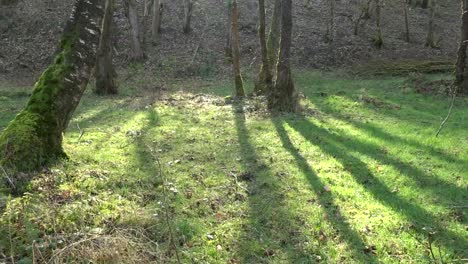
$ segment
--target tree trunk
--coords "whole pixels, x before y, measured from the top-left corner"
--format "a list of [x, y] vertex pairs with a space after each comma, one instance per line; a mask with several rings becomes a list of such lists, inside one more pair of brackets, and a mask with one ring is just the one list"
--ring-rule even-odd
[[105, 11], [101, 29], [101, 35], [99, 45], [97, 52], [97, 57], [95, 71], [95, 76], [96, 80], [94, 93], [101, 95], [112, 94], [117, 94], [118, 90], [115, 81], [116, 72], [115, 72], [112, 61], [112, 32], [113, 22], [114, 0], [106, 0]]
[[227, 9], [226, 15], [227, 19], [226, 34], [225, 52], [225, 56], [228, 60], [232, 60], [232, 42], [231, 44], [232, 36], [231, 32], [232, 14], [232, 5], [231, 0], [227, 0], [226, 5], [226, 11]]
[[467, 58], [468, 33], [468, 0], [462, 0], [462, 14], [461, 37], [460, 44], [459, 46], [455, 72], [455, 80], [454, 84], [456, 88], [456, 92], [462, 94], [468, 94], [468, 81]]
[[268, 53], [266, 39], [266, 23], [265, 4], [265, 0], [259, 0], [259, 18], [260, 22], [259, 27], [259, 37], [261, 50], [262, 62], [261, 68], [259, 74], [258, 79], [255, 85], [254, 92], [257, 94], [265, 93], [271, 90], [272, 81], [272, 77], [271, 68], [269, 64], [268, 57]]
[[425, 9], [429, 7], [428, 6], [431, 4], [429, 2], [432, 0], [422, 0], [421, 5], [421, 7]]
[[297, 97], [291, 72], [290, 63], [292, 35], [292, 0], [285, 0], [282, 2], [281, 21], [281, 26], [280, 49], [277, 70], [277, 78], [276, 83], [268, 99], [268, 106], [270, 110], [275, 111], [294, 112], [297, 107]]
[[137, 5], [135, 0], [125, 0], [124, 2], [126, 11], [126, 15], [129, 21], [131, 30], [131, 39], [132, 49], [131, 60], [138, 61], [143, 60], [145, 56], [141, 44], [141, 34], [139, 26], [137, 10]]
[[436, 44], [434, 38], [434, 25], [435, 5], [435, 0], [430, 0], [429, 3], [429, 17], [428, 28], [428, 32], [425, 45], [427, 47], [436, 48]]
[[191, 19], [193, 10], [193, 6], [194, 4], [192, 0], [185, 0], [185, 5], [184, 12], [185, 10], [184, 19], [184, 24], [183, 31], [186, 35], [187, 34], [191, 31]]
[[336, 4], [335, 0], [328, 0], [330, 5], [330, 7], [329, 12], [330, 10], [329, 18], [329, 22], [327, 26], [327, 31], [325, 37], [325, 43], [332, 43], [334, 39], [335, 27], [335, 21], [334, 23], [335, 17], [335, 10]]
[[410, 33], [409, 26], [408, 9], [408, 5], [407, 0], [403, 0], [402, 2], [404, 10], [405, 28], [405, 41], [409, 43], [410, 41]]
[[238, 23], [239, 13], [237, 4], [237, 0], [232, 0], [232, 12], [231, 31], [232, 41], [233, 63], [233, 67], [235, 82], [235, 90], [236, 96], [243, 97], [245, 94], [243, 85], [243, 81], [240, 68], [240, 45], [239, 36]]
[[153, 43], [158, 43], [160, 30], [161, 30], [161, 22], [164, 4], [163, 4], [162, 0], [154, 0], [153, 6], [153, 10], [152, 29], [152, 35]]
[[282, 0], [275, 0], [274, 5], [273, 13], [271, 23], [267, 44], [268, 59], [268, 63], [271, 68], [272, 78], [274, 84], [276, 79], [277, 73], [276, 74], [277, 68], [278, 56], [280, 43], [281, 23]]
[[[0, 135], [0, 165], [12, 173], [20, 171], [31, 171], [39, 168], [62, 157], [66, 157], [62, 147], [62, 134], [67, 127], [74, 111], [78, 105], [89, 80], [90, 73], [96, 61], [96, 52], [99, 42], [101, 20], [103, 16], [104, 1], [100, 0], [77, 0], [72, 14], [66, 25], [59, 47], [58, 53], [53, 63], [46, 69], [37, 82], [26, 106]], [[20, 190], [29, 179], [19, 178], [13, 178], [11, 183], [12, 187]]]
[[376, 22], [377, 31], [373, 41], [374, 45], [378, 48], [381, 48], [383, 44], [382, 34], [381, 27], [381, 0], [375, 0]]

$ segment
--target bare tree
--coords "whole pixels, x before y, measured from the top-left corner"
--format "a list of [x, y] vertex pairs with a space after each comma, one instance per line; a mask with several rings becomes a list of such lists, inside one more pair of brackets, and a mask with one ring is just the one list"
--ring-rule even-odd
[[152, 29], [152, 38], [154, 43], [157, 43], [159, 39], [159, 35], [161, 28], [161, 23], [164, 6], [163, 0], [154, 0], [153, 5], [153, 10]]
[[101, 34], [97, 55], [95, 71], [95, 76], [96, 80], [95, 85], [95, 93], [103, 95], [104, 94], [115, 94], [118, 92], [116, 83], [115, 82], [116, 73], [113, 66], [112, 59], [112, 34], [113, 20], [114, 4], [114, 0], [106, 0], [104, 16], [101, 29]]
[[458, 93], [463, 94], [468, 94], [468, 71], [466, 66], [467, 58], [468, 33], [468, 0], [462, 0], [462, 13], [461, 34], [461, 38], [459, 46], [457, 59], [455, 71], [455, 81], [454, 83]]
[[404, 10], [405, 29], [405, 41], [409, 43], [410, 41], [410, 33], [409, 26], [408, 9], [408, 5], [407, 0], [402, 0], [402, 2]]
[[273, 13], [271, 23], [270, 29], [267, 42], [268, 64], [271, 69], [273, 83], [276, 79], [276, 75], [277, 65], [279, 50], [280, 42], [281, 24], [281, 20], [282, 0], [275, 0], [273, 9]]
[[281, 26], [280, 49], [277, 70], [277, 79], [274, 87], [268, 98], [268, 106], [271, 111], [279, 111], [292, 112], [296, 110], [297, 106], [297, 97], [291, 71], [290, 63], [292, 36], [292, 0], [282, 0], [281, 17]]
[[127, 18], [128, 18], [131, 30], [131, 40], [132, 50], [131, 59], [136, 61], [143, 60], [145, 56], [142, 48], [141, 41], [141, 36], [140, 27], [138, 19], [137, 6], [136, 0], [124, 0], [125, 9]]
[[[103, 15], [104, 2], [100, 0], [77, 0], [74, 5], [73, 12], [64, 30], [55, 60], [45, 71], [36, 83], [30, 99], [25, 107], [0, 135], [0, 165], [11, 172], [35, 170], [41, 166], [66, 156], [62, 147], [63, 133], [67, 127], [74, 111], [78, 105], [83, 94], [88, 84], [90, 73], [96, 61], [96, 51], [99, 43], [100, 31], [100, 26]], [[9, 183], [19, 188], [30, 179], [15, 178]]]
[[381, 23], [381, 1], [383, 0], [375, 0], [375, 5], [376, 19], [376, 23], [377, 31], [375, 36], [374, 37], [373, 41], [374, 45], [378, 48], [381, 48], [383, 44], [382, 34]]
[[334, 38], [335, 30], [335, 14], [336, 4], [335, 0], [328, 0], [330, 6], [329, 7], [329, 22], [327, 26], [327, 31], [325, 35], [325, 41], [326, 43], [330, 43], [333, 42]]
[[193, 10], [194, 2], [193, 0], [184, 0], [184, 23], [183, 32], [187, 34], [188, 33], [191, 31], [191, 19]]
[[232, 59], [232, 47], [231, 38], [232, 40], [231, 33], [232, 13], [232, 2], [231, 0], [227, 0], [225, 1], [226, 5], [226, 15], [227, 21], [226, 30], [226, 34], [225, 53], [225, 57], [228, 59]]
[[272, 76], [271, 69], [268, 58], [268, 54], [266, 38], [266, 23], [265, 4], [265, 0], [259, 0], [259, 7], [258, 5], [259, 13], [259, 21], [260, 19], [259, 28], [259, 35], [260, 45], [261, 49], [262, 63], [257, 82], [255, 84], [254, 92], [258, 94], [263, 93], [271, 89], [272, 81]]
[[243, 84], [243, 80], [240, 68], [240, 45], [238, 25], [239, 12], [238, 9], [237, 0], [232, 0], [232, 13], [231, 30], [232, 42], [231, 40], [232, 47], [233, 63], [233, 67], [235, 82], [235, 88], [236, 96], [244, 96], [245, 94]]
[[435, 0], [429, 0], [428, 4], [429, 6], [429, 12], [428, 29], [428, 33], [426, 39], [425, 46], [427, 47], [436, 48], [437, 46], [435, 42], [434, 35], [434, 26], [435, 8], [436, 3]]

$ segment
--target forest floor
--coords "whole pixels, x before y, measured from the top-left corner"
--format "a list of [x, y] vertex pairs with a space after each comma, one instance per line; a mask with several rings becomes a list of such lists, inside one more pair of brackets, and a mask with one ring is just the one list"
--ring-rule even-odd
[[[269, 115], [261, 98], [251, 98], [241, 101], [230, 98], [232, 86], [229, 80], [179, 82], [161, 92], [155, 88], [140, 89], [142, 80], [133, 79], [123, 85], [119, 96], [99, 97], [87, 92], [65, 135], [65, 148], [70, 160], [42, 171], [30, 185], [27, 193], [20, 197], [0, 196], [0, 263], [10, 261], [64, 263], [76, 260], [98, 263], [307, 263], [404, 263], [461, 262], [468, 257], [468, 99], [457, 99], [451, 119], [437, 139], [435, 133], [448, 109], [450, 98], [442, 95], [427, 95], [415, 92], [415, 79], [434, 80], [447, 79], [449, 75], [433, 75], [402, 77], [354, 77], [343, 73], [296, 72], [296, 86], [305, 94], [301, 98], [305, 110], [300, 114]], [[0, 86], [0, 131], [26, 103], [31, 88]]]

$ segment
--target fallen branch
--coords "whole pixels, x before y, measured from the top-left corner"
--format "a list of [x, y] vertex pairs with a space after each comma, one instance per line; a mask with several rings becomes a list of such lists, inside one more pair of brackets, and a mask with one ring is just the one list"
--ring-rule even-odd
[[447, 116], [445, 118], [442, 122], [435, 136], [438, 137], [438, 136], [444, 127], [449, 118], [450, 118], [454, 104], [456, 96], [456, 90], [453, 90], [453, 93], [451, 102]]

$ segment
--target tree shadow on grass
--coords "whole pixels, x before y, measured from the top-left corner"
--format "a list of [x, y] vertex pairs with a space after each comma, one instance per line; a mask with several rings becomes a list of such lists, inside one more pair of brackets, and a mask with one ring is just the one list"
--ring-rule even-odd
[[299, 169], [302, 171], [310, 185], [311, 189], [318, 194], [317, 197], [318, 202], [324, 210], [324, 214], [338, 232], [340, 236], [347, 244], [354, 257], [356, 257], [359, 262], [364, 263], [377, 262], [376, 258], [370, 251], [369, 254], [364, 254], [366, 250], [366, 244], [356, 230], [355, 230], [347, 223], [347, 219], [341, 215], [341, 211], [332, 194], [325, 191], [325, 185], [321, 181], [317, 174], [304, 157], [299, 152], [297, 148], [293, 144], [288, 134], [283, 125], [283, 121], [277, 119], [273, 119], [273, 123], [279, 136], [284, 148], [292, 155]]
[[[379, 156], [375, 145], [369, 144], [332, 133], [323, 128], [318, 127], [306, 119], [296, 121], [285, 120], [292, 128], [300, 133], [304, 138], [322, 149], [322, 151], [332, 156], [343, 165], [344, 169], [350, 173], [355, 179], [357, 183], [361, 184], [376, 200], [389, 207], [396, 212], [402, 215], [415, 226], [416, 232], [422, 235], [428, 234], [421, 228], [426, 227], [430, 227], [437, 231], [439, 237], [445, 248], [449, 249], [457, 255], [466, 256], [466, 249], [468, 245], [467, 238], [447, 229], [436, 217], [420, 206], [414, 203], [411, 203], [390, 190], [388, 186], [376, 177], [367, 164], [351, 153], [351, 151], [355, 151], [360, 152], [383, 163], [389, 164], [395, 167], [400, 167], [402, 173], [409, 175], [416, 175], [421, 178], [430, 178], [419, 170], [412, 167], [394, 158], [383, 156]], [[466, 190], [450, 185], [444, 187], [452, 193], [446, 193], [447, 196], [457, 195], [458, 198], [464, 194]], [[439, 185], [432, 188], [439, 188]]]
[[[248, 252], [242, 260], [246, 263], [257, 263], [271, 260], [268, 255], [278, 250], [282, 251], [291, 263], [313, 263], [317, 261], [316, 257], [320, 255], [320, 248], [313, 252], [308, 252], [301, 248], [300, 244], [301, 240], [308, 239], [319, 240], [319, 234], [302, 234], [297, 230], [305, 230], [303, 224], [287, 207], [286, 201], [281, 189], [281, 180], [275, 175], [262, 163], [252, 144], [246, 124], [246, 118], [242, 110], [242, 105], [235, 105], [235, 121], [242, 158], [245, 168], [253, 178], [248, 184], [249, 188], [249, 195], [248, 199], [250, 207], [249, 218], [250, 226], [246, 227], [246, 237], [242, 239], [241, 251]], [[326, 217], [338, 231], [341, 239], [345, 240], [355, 261], [366, 263], [377, 262], [375, 256], [364, 254], [366, 246], [359, 234], [349, 226], [341, 215], [339, 207], [335, 203], [331, 194], [324, 194], [324, 184], [318, 180], [316, 174], [294, 147], [281, 124], [274, 122], [279, 137], [284, 146], [295, 159], [298, 166], [305, 173], [313, 191], [318, 194], [318, 203], [325, 211]]]
[[316, 254], [313, 252], [307, 252], [303, 249], [301, 244], [308, 239], [306, 235], [299, 232], [301, 224], [300, 221], [288, 208], [284, 193], [282, 193], [280, 179], [269, 170], [267, 166], [263, 164], [255, 149], [252, 145], [251, 140], [246, 124], [246, 118], [243, 110], [242, 103], [234, 104], [235, 123], [243, 166], [245, 170], [242, 177], [244, 182], [248, 185], [248, 202], [249, 208], [247, 225], [243, 225], [244, 233], [240, 239], [238, 256], [242, 258], [242, 263], [268, 263], [279, 260], [291, 263], [307, 263], [314, 262]]

